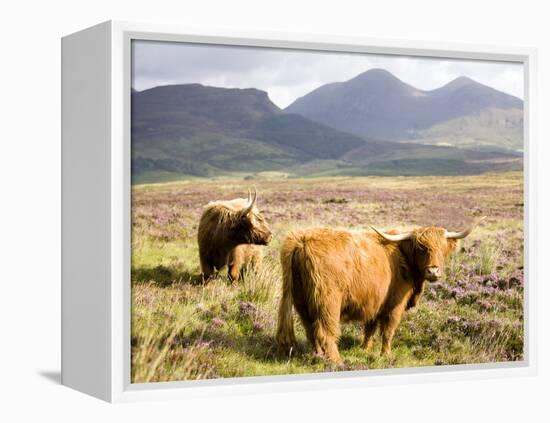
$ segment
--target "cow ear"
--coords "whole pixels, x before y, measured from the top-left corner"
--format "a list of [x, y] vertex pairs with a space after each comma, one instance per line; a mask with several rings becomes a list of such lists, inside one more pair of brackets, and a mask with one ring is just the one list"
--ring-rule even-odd
[[447, 254], [449, 254], [454, 253], [457, 249], [459, 245], [460, 241], [459, 239], [447, 239]]

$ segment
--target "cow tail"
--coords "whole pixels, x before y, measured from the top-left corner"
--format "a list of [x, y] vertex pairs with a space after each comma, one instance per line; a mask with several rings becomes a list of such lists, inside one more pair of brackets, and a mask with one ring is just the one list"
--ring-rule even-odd
[[281, 262], [283, 279], [282, 288], [282, 294], [279, 307], [278, 322], [278, 326], [276, 336], [276, 340], [279, 346], [287, 352], [296, 345], [296, 340], [294, 331], [293, 310], [293, 298], [292, 296], [294, 276], [298, 276], [294, 270], [297, 251], [297, 246], [286, 242], [281, 249]]

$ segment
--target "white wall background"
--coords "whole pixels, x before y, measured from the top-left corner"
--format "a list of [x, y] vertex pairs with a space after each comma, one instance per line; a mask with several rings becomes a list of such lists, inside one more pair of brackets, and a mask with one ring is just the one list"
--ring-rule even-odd
[[2, 3], [0, 83], [1, 130], [0, 155], [1, 190], [0, 195], [0, 374], [1, 380], [0, 421], [130, 421], [134, 422], [240, 420], [304, 422], [323, 421], [499, 421], [549, 421], [550, 365], [548, 295], [550, 291], [544, 272], [549, 248], [542, 245], [534, 252], [539, 254], [539, 376], [528, 378], [300, 393], [112, 406], [58, 385], [60, 351], [60, 36], [109, 19], [178, 23], [201, 27], [280, 31], [537, 47], [539, 51], [539, 193], [540, 239], [548, 238], [548, 188], [549, 166], [542, 163], [548, 160], [550, 94], [548, 76], [550, 72], [550, 16], [542, 1], [391, 1], [375, 2], [287, 0], [116, 1], [21, 1]]

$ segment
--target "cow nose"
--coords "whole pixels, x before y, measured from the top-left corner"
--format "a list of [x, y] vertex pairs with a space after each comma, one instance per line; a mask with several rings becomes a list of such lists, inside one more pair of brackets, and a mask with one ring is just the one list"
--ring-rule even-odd
[[441, 271], [439, 267], [435, 266], [430, 266], [425, 268], [425, 275], [426, 279], [431, 280], [437, 280], [440, 276], [441, 278]]

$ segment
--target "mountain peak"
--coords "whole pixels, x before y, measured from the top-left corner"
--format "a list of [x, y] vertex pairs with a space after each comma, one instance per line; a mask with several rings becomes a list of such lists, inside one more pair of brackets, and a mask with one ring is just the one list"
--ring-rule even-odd
[[375, 76], [381, 76], [385, 77], [396, 78], [393, 74], [385, 69], [381, 68], [372, 68], [358, 75], [359, 76], [357, 77], [370, 75]]
[[456, 78], [449, 82], [449, 84], [462, 84], [473, 83], [477, 83], [476, 81], [466, 76], [460, 76]]
[[464, 76], [459, 76], [441, 87], [439, 88], [442, 89], [444, 88], [449, 89], [457, 89], [470, 85], [481, 85], [476, 81], [468, 77]]
[[400, 80], [394, 75], [388, 71], [384, 69], [378, 68], [372, 68], [362, 73], [351, 79], [351, 81], [367, 81], [369, 80], [377, 82], [384, 81], [390, 81], [404, 83]]
[[389, 95], [400, 96], [402, 95], [415, 97], [422, 96], [423, 92], [412, 86], [404, 82], [387, 70], [378, 68], [372, 68], [360, 74], [354, 78], [344, 83], [350, 88], [351, 92], [360, 93], [368, 95], [376, 93], [383, 95]]
[[[489, 86], [485, 85], [465, 76], [460, 76], [439, 88], [426, 92], [431, 96], [435, 98], [453, 98], [452, 102], [463, 102], [466, 108], [473, 108], [477, 110], [488, 107], [505, 108], [523, 108], [523, 103], [521, 99], [495, 89]], [[464, 108], [463, 112], [468, 111]]]

